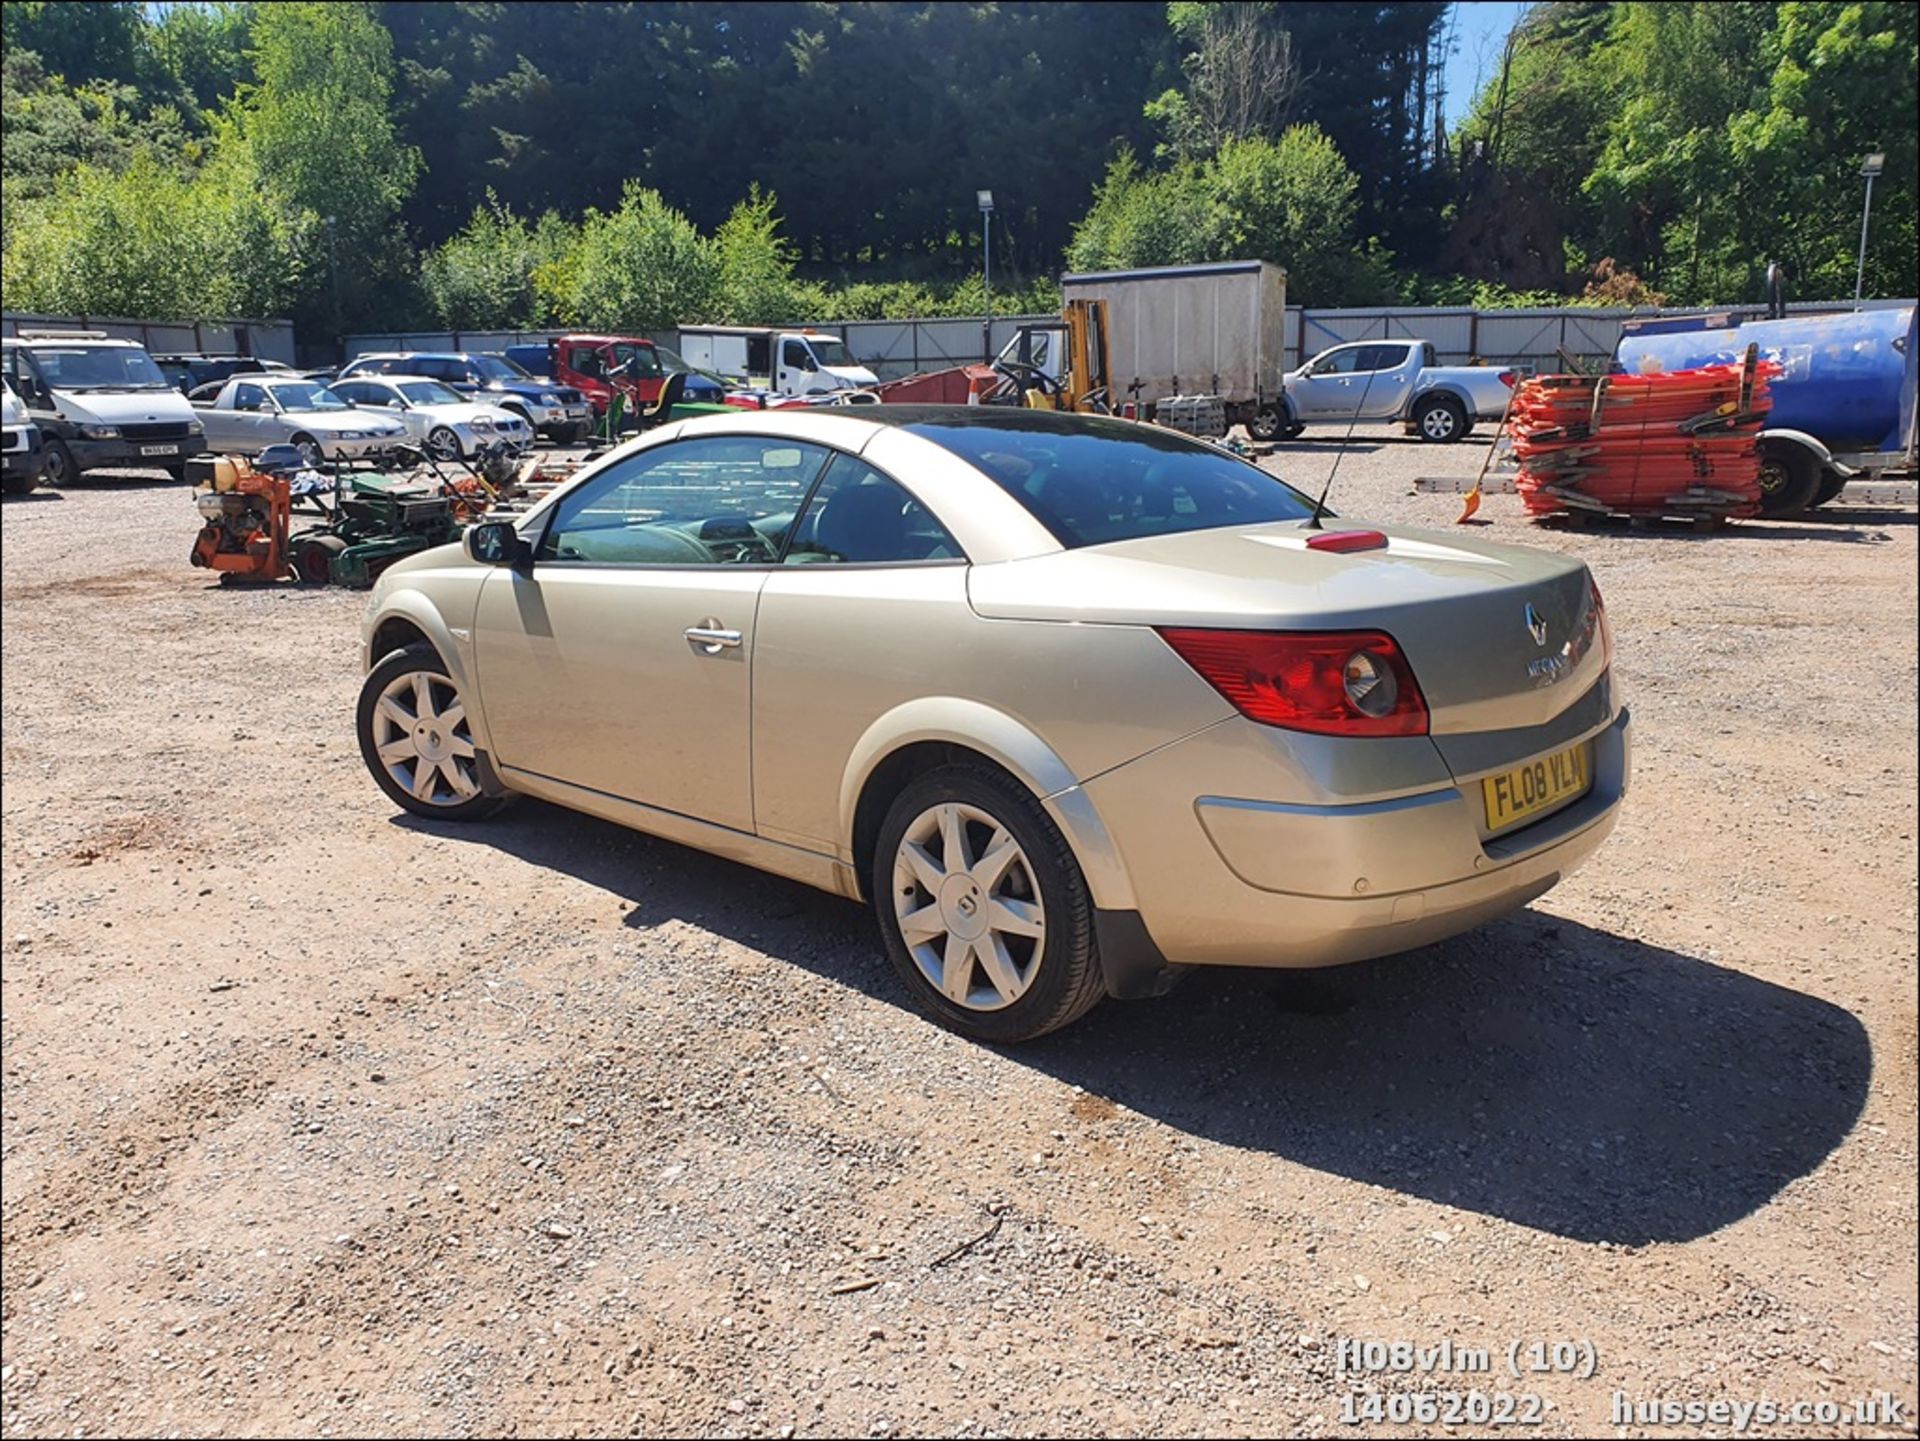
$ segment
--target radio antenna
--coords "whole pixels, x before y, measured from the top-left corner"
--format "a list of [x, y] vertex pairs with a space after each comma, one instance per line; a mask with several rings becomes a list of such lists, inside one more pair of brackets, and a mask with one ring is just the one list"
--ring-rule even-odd
[[1306, 528], [1311, 529], [1322, 529], [1321, 521], [1340, 462], [1352, 438], [1354, 426], [1365, 404], [1376, 370], [1369, 370], [1361, 395], [1350, 418], [1346, 433], [1335, 456], [1327, 478]]

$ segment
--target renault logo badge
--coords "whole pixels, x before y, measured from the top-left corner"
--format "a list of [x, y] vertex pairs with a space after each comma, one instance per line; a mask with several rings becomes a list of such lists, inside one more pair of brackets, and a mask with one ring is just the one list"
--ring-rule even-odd
[[1532, 604], [1528, 602], [1525, 612], [1525, 620], [1527, 628], [1537, 646], [1543, 647], [1547, 644], [1548, 630], [1547, 623], [1540, 616]]

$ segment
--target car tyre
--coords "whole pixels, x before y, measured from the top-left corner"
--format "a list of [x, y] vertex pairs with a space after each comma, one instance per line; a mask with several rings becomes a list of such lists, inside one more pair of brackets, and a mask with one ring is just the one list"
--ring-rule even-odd
[[1424, 398], [1415, 410], [1413, 420], [1416, 432], [1423, 441], [1446, 443], [1463, 438], [1471, 428], [1469, 419], [1463, 406], [1450, 396], [1437, 395]]
[[309, 469], [319, 469], [324, 458], [320, 445], [310, 433], [301, 432], [294, 435], [289, 442], [300, 452], [303, 464]]
[[464, 454], [457, 434], [450, 427], [438, 426], [431, 430], [426, 439], [426, 448], [433, 459], [451, 462], [460, 460]]
[[[443, 820], [479, 820], [501, 809], [506, 797], [488, 793], [486, 772], [472, 741], [463, 698], [435, 648], [423, 643], [400, 649], [379, 660], [363, 682], [356, 714], [356, 729], [363, 759], [377, 784], [397, 804], [416, 815]], [[451, 715], [451, 723], [436, 724]]]
[[38, 484], [38, 478], [28, 474], [6, 475], [0, 482], [0, 492], [9, 495], [24, 495], [32, 492]]
[[1848, 477], [1835, 470], [1829, 468], [1822, 471], [1812, 504], [1816, 507], [1822, 506], [1834, 499], [1842, 492], [1848, 481]]
[[1819, 486], [1821, 468], [1813, 455], [1795, 442], [1762, 441], [1758, 479], [1761, 515], [1770, 517], [1789, 516], [1803, 511], [1813, 504]]
[[79, 474], [70, 449], [59, 439], [50, 439], [46, 445], [43, 467], [43, 480], [49, 487], [58, 488], [72, 482]]
[[1088, 1012], [1106, 993], [1093, 929], [1093, 905], [1085, 878], [1064, 836], [1035, 798], [1018, 782], [983, 764], [957, 764], [931, 771], [910, 783], [888, 808], [871, 861], [869, 888], [888, 954], [918, 1008], [941, 1025], [977, 1040], [1000, 1044], [1028, 1040], [1068, 1025]]

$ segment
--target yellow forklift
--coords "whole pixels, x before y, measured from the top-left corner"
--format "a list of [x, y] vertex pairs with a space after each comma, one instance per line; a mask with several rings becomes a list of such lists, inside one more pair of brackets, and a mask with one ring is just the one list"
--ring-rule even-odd
[[991, 367], [1001, 379], [997, 388], [984, 398], [984, 403], [1112, 415], [1106, 300], [1102, 299], [1068, 299], [1058, 321], [1022, 326]]

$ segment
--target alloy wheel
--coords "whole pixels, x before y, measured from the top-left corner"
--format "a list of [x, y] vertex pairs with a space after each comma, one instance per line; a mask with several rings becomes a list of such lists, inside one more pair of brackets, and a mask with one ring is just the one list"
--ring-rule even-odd
[[1454, 432], [1456, 423], [1452, 411], [1444, 407], [1435, 407], [1428, 410], [1422, 418], [1421, 425], [1428, 438], [1436, 440], [1444, 440], [1451, 437]]
[[1045, 942], [1045, 912], [1024, 851], [1007, 828], [978, 806], [948, 801], [923, 811], [902, 834], [894, 860], [893, 904], [902, 939], [924, 979], [951, 1003], [975, 1011], [997, 1011], [1017, 1001], [1034, 984]]
[[403, 672], [385, 686], [373, 711], [373, 742], [380, 761], [393, 781], [416, 799], [435, 806], [457, 806], [481, 794], [475, 751], [464, 707], [456, 687], [447, 677], [427, 670]]
[[458, 461], [462, 454], [461, 445], [454, 431], [447, 427], [435, 427], [427, 438], [427, 448], [433, 458], [443, 461]]

